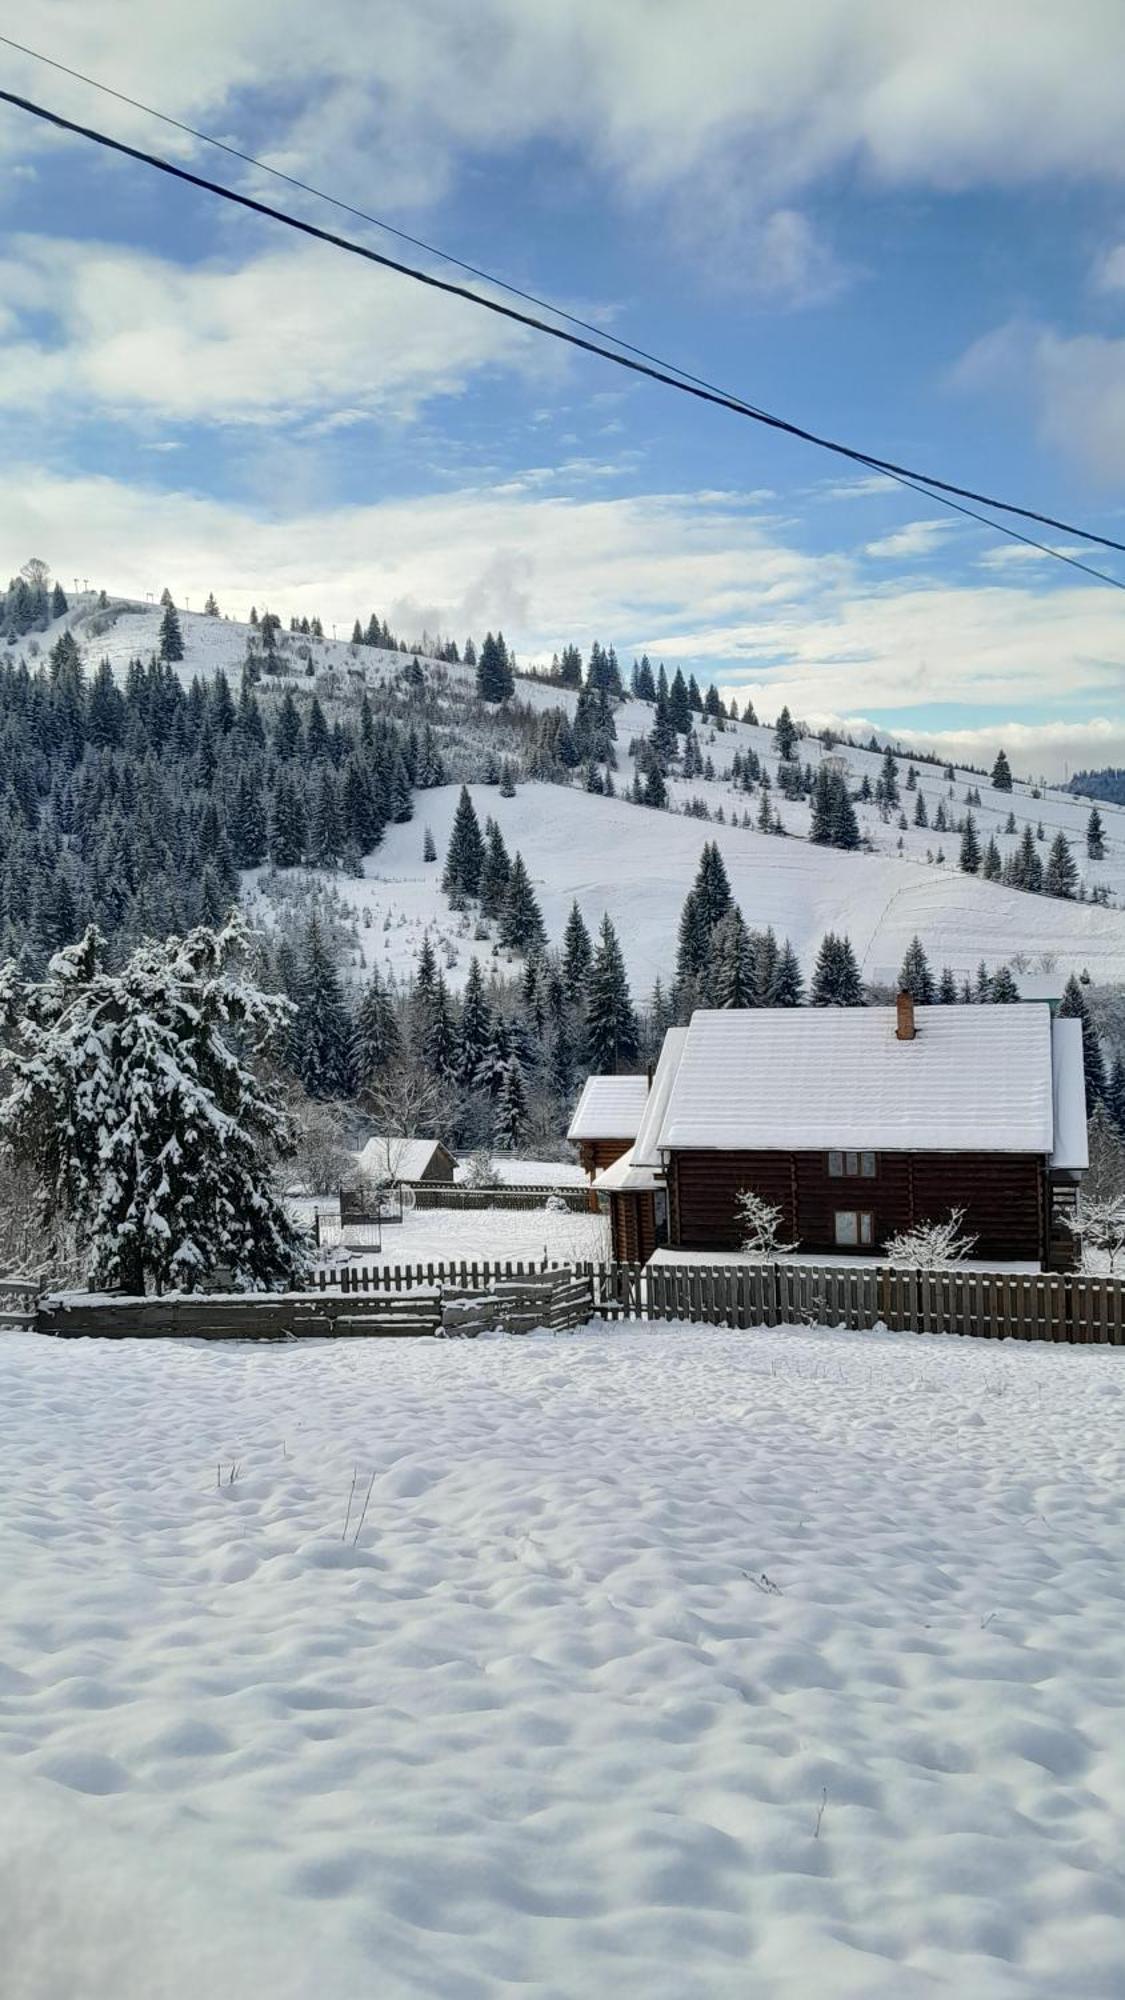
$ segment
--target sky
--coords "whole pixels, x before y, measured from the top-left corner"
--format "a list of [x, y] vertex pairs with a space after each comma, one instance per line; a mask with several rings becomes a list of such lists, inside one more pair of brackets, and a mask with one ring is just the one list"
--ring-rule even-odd
[[[983, 761], [1000, 741], [1030, 775], [1125, 760], [1125, 595], [844, 462], [638, 379], [0, 108], [0, 572], [40, 554], [62, 579], [197, 603], [212, 589], [226, 612], [318, 613], [342, 632], [373, 609], [404, 634], [480, 635], [500, 626], [524, 664], [600, 638], [627, 662], [645, 650], [775, 714], [860, 723]], [[723, 0], [323, 0], [113, 0], [25, 0], [16, 32], [25, 43], [802, 425], [1125, 540], [1125, 10], [1118, 0], [947, 0], [941, 10], [896, 0], [804, 0], [798, 9], [733, 8]], [[0, 44], [0, 85], [393, 254], [395, 240]], [[1125, 557], [1091, 557], [1125, 579]]]

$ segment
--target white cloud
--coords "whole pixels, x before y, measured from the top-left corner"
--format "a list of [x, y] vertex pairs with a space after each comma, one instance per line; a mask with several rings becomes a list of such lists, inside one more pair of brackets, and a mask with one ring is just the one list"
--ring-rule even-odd
[[907, 523], [901, 528], [866, 544], [865, 552], [869, 557], [898, 559], [919, 557], [931, 554], [952, 532], [951, 524], [941, 520], [920, 520]]
[[[784, 10], [700, 0], [478, 0], [467, 16], [462, 0], [333, 0], [194, 0], [192, 7], [153, 9], [147, 0], [91, 8], [85, 0], [29, 0], [21, 15], [22, 33], [128, 93], [245, 141], [239, 94], [255, 92], [254, 132], [273, 114], [259, 145], [273, 161], [369, 207], [373, 185], [384, 208], [434, 200], [448, 187], [460, 156], [503, 153], [540, 138], [574, 146], [622, 202], [723, 191], [725, 260], [759, 261], [755, 281], [782, 294], [823, 284], [833, 267], [800, 203], [828, 175], [846, 169], [884, 186], [1015, 186], [1063, 177], [1122, 178], [1119, 78], [1125, 65], [1125, 11], [1116, 0], [990, 0], [950, 0], [939, 9], [889, 0], [812, 0]], [[9, 54], [5, 64], [14, 84], [82, 117], [98, 103], [85, 87]], [[3, 122], [0, 145], [20, 155], [60, 142], [11, 113]], [[156, 137], [152, 122], [119, 103], [99, 111], [126, 137]], [[182, 152], [191, 142], [162, 128], [160, 146]]]
[[561, 365], [553, 352], [520, 329], [385, 272], [356, 265], [322, 245], [271, 250], [240, 265], [214, 263], [190, 267], [112, 245], [16, 237], [0, 267], [0, 403], [14, 409], [68, 405], [160, 420], [260, 423], [330, 411], [334, 423], [376, 415], [409, 417], [428, 396], [459, 391], [479, 370], [502, 364], [544, 377]]
[[[1116, 594], [1089, 585], [1041, 590], [1021, 572], [981, 587], [875, 583], [863, 562], [837, 555], [810, 555], [786, 545], [777, 527], [720, 495], [683, 494], [595, 500], [475, 490], [316, 512], [294, 506], [282, 517], [175, 493], [150, 492], [105, 479], [53, 477], [37, 468], [16, 466], [0, 489], [0, 546], [8, 550], [6, 574], [35, 548], [63, 574], [82, 573], [111, 589], [141, 595], [170, 581], [176, 594], [200, 598], [210, 588], [234, 611], [265, 600], [288, 613], [315, 612], [346, 627], [374, 603], [400, 628], [476, 632], [500, 623], [523, 658], [547, 658], [565, 640], [612, 639], [621, 650], [692, 662], [730, 687], [751, 690], [767, 715], [787, 701], [797, 714], [834, 716], [928, 707], [936, 701], [1019, 714], [1060, 698], [1112, 713], [1117, 705], [1125, 647], [1125, 606]], [[1090, 723], [1037, 732], [1044, 756], [1086, 758], [1077, 746]]]
[[1015, 320], [988, 332], [968, 349], [952, 375], [955, 386], [992, 397], [1000, 393], [1030, 402], [1040, 439], [1099, 478], [1112, 483], [1125, 474], [1125, 339], [1086, 334], [1064, 335], [1053, 328]]
[[1125, 290], [1125, 244], [1117, 244], [1102, 253], [1095, 264], [1092, 276], [1095, 289], [1111, 293]]
[[1072, 776], [1076, 771], [1125, 764], [1125, 723], [1106, 717], [1080, 721], [1062, 721], [1031, 724], [1007, 721], [978, 728], [965, 727], [936, 731], [910, 727], [892, 732], [867, 716], [818, 714], [808, 717], [818, 727], [828, 724], [849, 730], [864, 738], [873, 728], [881, 739], [894, 735], [913, 748], [933, 751], [951, 760], [989, 769], [999, 748], [1004, 746], [1016, 775], [1055, 781]]

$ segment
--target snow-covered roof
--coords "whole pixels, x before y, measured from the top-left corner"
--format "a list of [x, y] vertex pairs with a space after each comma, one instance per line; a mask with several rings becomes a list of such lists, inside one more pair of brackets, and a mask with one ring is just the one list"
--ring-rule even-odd
[[586, 1080], [566, 1136], [574, 1142], [636, 1137], [648, 1092], [648, 1079], [643, 1075], [593, 1075]]
[[1050, 1164], [1056, 1170], [1082, 1171], [1088, 1167], [1087, 1115], [1082, 1028], [1081, 1022], [1073, 1018], [1055, 1018], [1052, 1023], [1052, 1043], [1054, 1090], [1054, 1143]]
[[593, 1186], [597, 1191], [605, 1193], [650, 1191], [663, 1183], [655, 1168], [635, 1164], [635, 1146], [630, 1148], [611, 1165], [594, 1176]]
[[667, 1030], [632, 1151], [633, 1163], [639, 1168], [661, 1167], [660, 1132], [688, 1035], [687, 1027], [674, 1027]]
[[1056, 971], [1046, 972], [1016, 972], [1013, 976], [1021, 1001], [1039, 1001], [1060, 1002], [1063, 996], [1066, 984], [1066, 975]]
[[915, 1038], [898, 1041], [895, 1008], [818, 1008], [704, 1011], [693, 1014], [659, 1131], [660, 1149], [742, 1150], [854, 1148], [934, 1152], [969, 1150], [1050, 1154], [1054, 1143], [1051, 1020], [1046, 1004], [917, 1007]]
[[409, 1182], [420, 1179], [433, 1161], [435, 1153], [446, 1150], [439, 1141], [428, 1139], [409, 1139], [392, 1136], [376, 1136], [369, 1139], [358, 1156], [360, 1171], [375, 1178]]

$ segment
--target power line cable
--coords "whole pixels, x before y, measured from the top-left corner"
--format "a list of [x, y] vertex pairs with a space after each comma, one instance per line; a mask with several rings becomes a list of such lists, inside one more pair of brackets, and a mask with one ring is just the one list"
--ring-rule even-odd
[[955, 506], [952, 496], [1007, 512], [1123, 554], [1125, 544], [1047, 515], [968, 489], [864, 452], [765, 411], [691, 376], [675, 374], [663, 364], [634, 358], [587, 337], [552, 325], [509, 305], [342, 236], [74, 120], [13, 92], [0, 89], [0, 100], [54, 127], [152, 168], [168, 176], [450, 296], [457, 297], [516, 324], [541, 333], [708, 404], [720, 407], [878, 472], [989, 527], [1116, 588], [1125, 590], [1125, 582], [1011, 528], [1008, 524], [987, 519], [966, 506]]

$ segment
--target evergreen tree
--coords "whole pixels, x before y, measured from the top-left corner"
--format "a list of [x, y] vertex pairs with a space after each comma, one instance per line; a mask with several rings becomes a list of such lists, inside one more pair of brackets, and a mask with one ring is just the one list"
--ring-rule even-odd
[[955, 975], [950, 967], [946, 966], [942, 968], [938, 989], [938, 1002], [943, 1005], [956, 1004], [958, 1000], [958, 990]]
[[53, 587], [50, 604], [50, 611], [51, 619], [55, 620], [67, 613], [69, 607], [67, 598], [60, 583], [56, 581]]
[[286, 1002], [259, 990], [247, 972], [249, 934], [239, 922], [139, 947], [118, 970], [110, 970], [105, 940], [93, 928], [55, 960], [42, 984], [28, 984], [10, 962], [0, 974], [0, 1020], [5, 1050], [0, 1132], [7, 1159], [35, 1189], [47, 1224], [77, 1248], [93, 1286], [131, 1293], [196, 1286], [224, 1264], [240, 1286], [293, 1282], [304, 1270], [302, 1242], [274, 1191], [275, 1161], [291, 1144], [284, 1113], [254, 1066], [284, 1030]]
[[470, 964], [465, 987], [458, 1030], [457, 1071], [459, 1080], [466, 1089], [471, 1089], [486, 1058], [494, 1033], [492, 1010], [488, 1000], [483, 974], [478, 960], [474, 957]]
[[809, 838], [813, 843], [854, 850], [860, 845], [859, 827], [843, 776], [821, 764], [818, 768], [813, 782], [812, 807]]
[[799, 963], [790, 941], [786, 938], [780, 950], [769, 993], [768, 1004], [778, 1007], [796, 1007], [802, 1004], [804, 996], [804, 982]]
[[495, 636], [489, 631], [482, 645], [476, 671], [477, 694], [482, 700], [492, 703], [500, 703], [508, 699], [514, 691], [514, 678], [502, 632]]
[[522, 1069], [518, 1059], [513, 1053], [506, 1063], [496, 1105], [493, 1129], [496, 1146], [501, 1149], [511, 1151], [518, 1147], [525, 1137], [527, 1121], [527, 1099]]
[[813, 1006], [860, 1006], [864, 1004], [858, 965], [849, 938], [828, 932], [822, 941], [814, 972], [810, 1001]]
[[489, 919], [497, 919], [503, 906], [510, 878], [510, 861], [500, 828], [495, 821], [488, 819], [484, 840], [484, 854], [478, 887], [481, 915]]
[[927, 828], [929, 824], [928, 815], [924, 792], [919, 788], [916, 794], [913, 825], [920, 828]]
[[631, 1069], [638, 1059], [639, 1037], [636, 1015], [632, 1004], [624, 962], [617, 936], [609, 917], [604, 915], [587, 985], [585, 1029], [591, 1067], [596, 1073], [611, 1074]]
[[983, 879], [993, 881], [1002, 880], [1003, 865], [995, 837], [990, 835], [984, 853], [980, 872]]
[[687, 686], [681, 670], [677, 668], [670, 685], [668, 697], [668, 713], [672, 728], [679, 735], [688, 734], [692, 725], [692, 715]]
[[1088, 858], [1101, 861], [1105, 855], [1104, 833], [1103, 822], [1099, 811], [1095, 806], [1090, 813], [1086, 830], [1086, 847]]
[[919, 938], [915, 935], [907, 949], [899, 975], [898, 986], [900, 991], [909, 993], [917, 1004], [930, 1005], [935, 1002], [935, 985], [926, 954]]
[[291, 1040], [295, 1068], [310, 1096], [328, 1098], [348, 1095], [352, 1085], [352, 1028], [333, 958], [317, 917], [310, 918], [303, 940], [296, 1015]]
[[435, 862], [437, 858], [437, 851], [432, 831], [428, 826], [424, 829], [423, 848], [423, 861], [427, 864]]
[[792, 720], [787, 704], [782, 710], [775, 725], [774, 744], [781, 758], [787, 761], [794, 757], [799, 739], [798, 732]]
[[990, 781], [993, 788], [997, 790], [1010, 793], [1013, 788], [1012, 776], [1008, 760], [1002, 747], [998, 752], [994, 764]]
[[981, 860], [981, 852], [971, 812], [967, 812], [965, 819], [961, 841], [959, 865], [963, 872], [975, 874], [979, 871]]
[[499, 941], [505, 948], [526, 954], [546, 946], [546, 934], [542, 917], [532, 884], [521, 854], [517, 851], [513, 859], [498, 928]]
[[989, 984], [989, 1001], [994, 1004], [1017, 1004], [1020, 998], [1018, 986], [1008, 965], [1001, 965], [991, 977]]
[[1105, 1102], [1108, 1113], [1119, 1133], [1125, 1133], [1125, 1063], [1119, 1050], [1114, 1057], [1107, 1086]]
[[564, 932], [562, 971], [564, 989], [568, 998], [575, 1003], [584, 1001], [593, 958], [593, 950], [589, 933], [576, 899], [572, 904]]
[[475, 809], [467, 787], [463, 785], [454, 817], [442, 880], [443, 891], [453, 899], [475, 897], [478, 893], [484, 858], [484, 844]]
[[1087, 1115], [1091, 1114], [1097, 1104], [1104, 1099], [1107, 1087], [1104, 1060], [1097, 1031], [1087, 1008], [1081, 986], [1076, 976], [1072, 973], [1067, 982], [1059, 1009], [1060, 1018], [1077, 1018], [1081, 1023], [1087, 1106]]
[[160, 658], [165, 662], [172, 663], [182, 661], [184, 657], [184, 647], [182, 633], [176, 609], [170, 598], [164, 611], [160, 626], [159, 647]]
[[711, 933], [706, 983], [708, 1005], [722, 1009], [745, 1008], [755, 1004], [754, 968], [749, 937], [741, 912], [732, 904], [718, 922]]
[[1051, 846], [1043, 879], [1043, 889], [1046, 894], [1068, 900], [1074, 898], [1078, 884], [1078, 870], [1064, 833], [1059, 830]]
[[351, 1069], [354, 1088], [359, 1093], [376, 1091], [389, 1073], [401, 1063], [404, 1054], [402, 1039], [393, 1004], [385, 986], [377, 973], [373, 974], [356, 1010], [351, 1048]]

